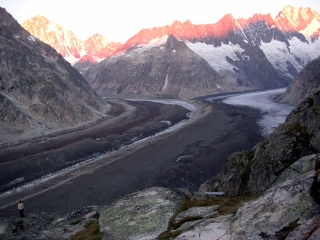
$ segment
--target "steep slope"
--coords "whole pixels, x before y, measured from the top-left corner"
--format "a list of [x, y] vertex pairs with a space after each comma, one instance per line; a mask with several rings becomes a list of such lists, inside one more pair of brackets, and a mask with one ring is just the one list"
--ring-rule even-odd
[[[139, 96], [178, 97], [190, 98], [214, 93], [243, 90], [270, 88], [274, 88], [285, 85], [281, 81], [272, 67], [259, 49], [251, 46], [243, 42], [243, 49], [238, 45], [234, 45], [230, 42], [225, 48], [229, 47], [231, 50], [225, 53], [226, 57], [216, 58], [212, 61], [202, 58], [192, 50], [196, 49], [211, 54], [213, 54], [201, 44], [186, 43], [178, 40], [172, 36], [161, 38], [158, 42], [152, 44], [142, 45], [136, 48], [132, 48], [123, 55], [111, 57], [93, 66], [87, 70], [82, 69], [82, 74], [94, 89], [100, 93], [110, 95], [134, 96], [141, 95]], [[223, 67], [226, 65], [224, 71], [217, 71], [211, 66], [215, 64]], [[193, 48], [189, 46], [193, 44]]]
[[48, 45], [38, 40], [20, 26], [15, 19], [2, 8], [0, 8], [0, 105], [1, 143], [24, 137], [31, 137], [79, 125], [94, 120], [103, 116], [107, 110], [106, 104], [92, 89], [79, 73], [52, 48]]
[[95, 63], [110, 56], [117, 48], [121, 43], [108, 42], [104, 37], [99, 34], [96, 34], [84, 41], [83, 41], [76, 37], [72, 31], [66, 30], [59, 24], [54, 24], [44, 17], [39, 15], [25, 21], [22, 26], [34, 36], [40, 40], [48, 44], [55, 49], [68, 61], [73, 64], [79, 61], [89, 61]]
[[309, 96], [315, 93], [320, 90], [320, 57], [319, 57], [311, 62], [305, 67], [288, 87], [286, 91], [283, 95], [278, 98], [280, 102], [289, 104], [297, 106], [299, 104]]

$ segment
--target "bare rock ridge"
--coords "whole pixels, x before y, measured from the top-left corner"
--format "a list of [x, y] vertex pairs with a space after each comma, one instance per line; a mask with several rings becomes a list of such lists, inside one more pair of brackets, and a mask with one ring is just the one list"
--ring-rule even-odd
[[320, 90], [320, 59], [319, 57], [315, 59], [305, 67], [288, 87], [286, 91], [279, 99], [280, 102], [286, 103], [297, 106], [298, 105], [309, 96], [315, 93]]
[[32, 137], [51, 132], [76, 126], [105, 116], [107, 109], [106, 103], [94, 91], [78, 72], [51, 47], [37, 39], [19, 25], [17, 21], [4, 9], [0, 8], [0, 77], [0, 116], [1, 132], [0, 143], [22, 138], [25, 137]]

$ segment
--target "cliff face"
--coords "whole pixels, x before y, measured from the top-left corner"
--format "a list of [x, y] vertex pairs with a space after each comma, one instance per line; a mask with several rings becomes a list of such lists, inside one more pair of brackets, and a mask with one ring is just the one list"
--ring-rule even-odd
[[320, 90], [320, 58], [318, 57], [308, 64], [298, 75], [288, 87], [286, 91], [283, 95], [279, 97], [279, 101], [283, 103], [287, 103], [296, 106], [304, 100], [309, 96], [315, 93]]
[[106, 105], [102, 99], [97, 95], [79, 73], [52, 48], [48, 45], [36, 39], [20, 26], [15, 19], [2, 8], [0, 8], [0, 113], [1, 134], [0, 142], [3, 142], [24, 137], [35, 136], [50, 132], [72, 127], [104, 116], [107, 110]]

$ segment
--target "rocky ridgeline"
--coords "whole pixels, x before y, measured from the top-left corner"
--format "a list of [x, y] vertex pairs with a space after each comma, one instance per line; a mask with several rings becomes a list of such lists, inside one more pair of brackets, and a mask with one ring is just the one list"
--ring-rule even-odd
[[289, 86], [286, 91], [279, 99], [280, 102], [285, 103], [291, 104], [296, 106], [306, 98], [320, 90], [320, 56], [309, 63], [298, 75], [293, 82]]

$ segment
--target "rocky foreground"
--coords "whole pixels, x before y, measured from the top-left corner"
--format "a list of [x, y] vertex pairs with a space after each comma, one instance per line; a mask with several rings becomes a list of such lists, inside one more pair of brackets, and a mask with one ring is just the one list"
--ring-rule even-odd
[[[320, 239], [320, 233], [319, 198], [315, 198], [314, 193], [310, 194], [310, 190], [318, 187], [316, 172], [320, 154], [314, 154], [309, 156], [301, 158], [279, 176], [278, 180], [262, 196], [252, 196], [253, 200], [246, 202], [239, 207], [236, 212], [225, 212], [223, 207], [226, 197], [211, 199], [202, 193], [189, 193], [185, 191], [155, 187], [131, 194], [106, 206], [93, 206], [77, 210], [61, 217], [44, 214], [31, 214], [24, 218], [14, 218], [0, 221], [0, 239], [68, 239], [72, 236], [77, 240], [76, 236], [87, 236], [84, 228], [88, 226], [88, 222], [99, 221], [100, 231], [90, 234], [105, 239], [178, 239], [182, 240], [193, 239]], [[190, 207], [181, 210], [182, 202], [189, 202]], [[230, 198], [229, 203], [236, 204]]]

